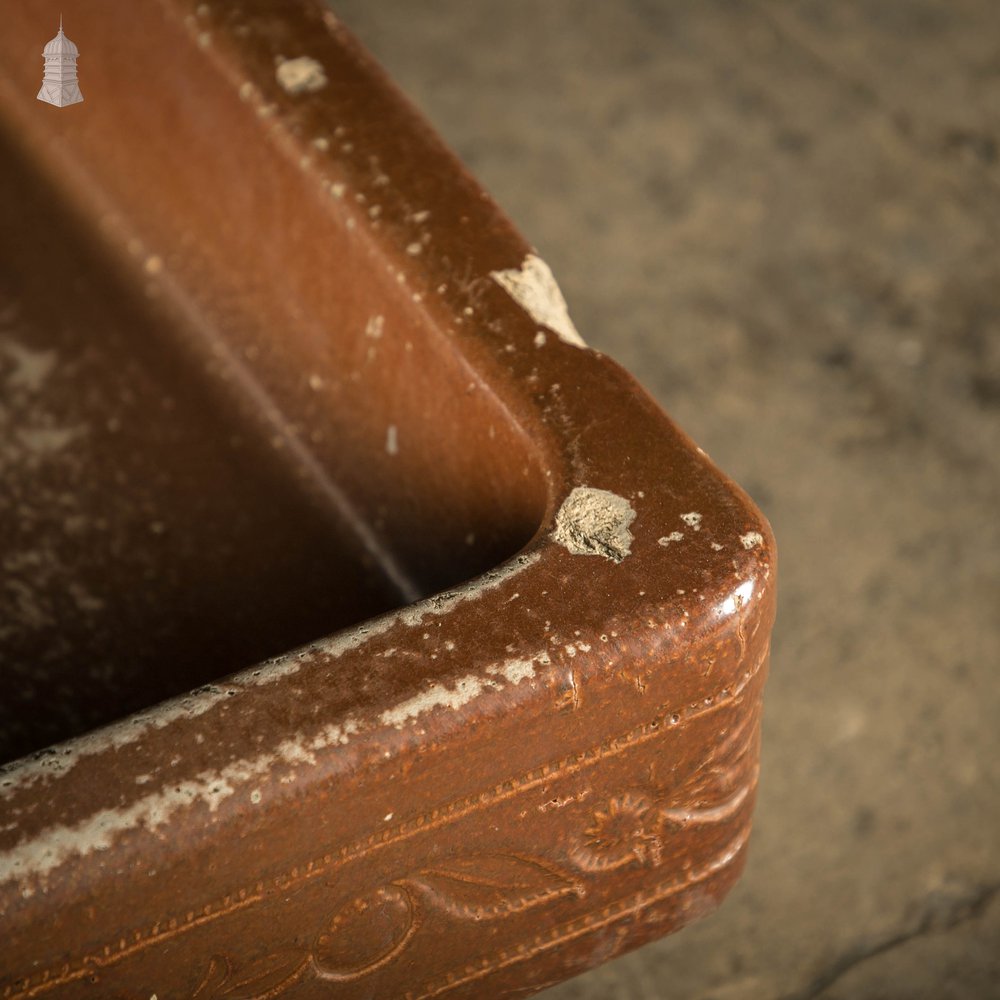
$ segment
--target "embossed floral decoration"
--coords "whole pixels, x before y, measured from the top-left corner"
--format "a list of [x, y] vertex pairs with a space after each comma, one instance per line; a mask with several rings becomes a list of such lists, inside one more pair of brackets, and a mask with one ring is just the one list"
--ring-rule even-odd
[[657, 818], [651, 804], [646, 798], [628, 794], [611, 798], [604, 809], [595, 812], [593, 824], [584, 831], [581, 845], [577, 852], [579, 861], [586, 870], [612, 870], [636, 861], [643, 864], [659, 865], [662, 854], [662, 841], [657, 828]]

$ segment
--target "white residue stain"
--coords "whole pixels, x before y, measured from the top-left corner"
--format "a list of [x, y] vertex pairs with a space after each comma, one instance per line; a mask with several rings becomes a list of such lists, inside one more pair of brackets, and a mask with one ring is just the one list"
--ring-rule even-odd
[[150, 832], [165, 824], [177, 809], [203, 803], [212, 814], [225, 799], [234, 794], [234, 785], [251, 778], [267, 775], [274, 759], [269, 755], [255, 760], [235, 763], [214, 772], [202, 772], [193, 779], [165, 785], [162, 790], [142, 797], [126, 807], [101, 809], [74, 826], [52, 826], [18, 846], [0, 854], [0, 884], [11, 880], [32, 877], [42, 880], [53, 870], [74, 856], [84, 857], [110, 848], [119, 834], [136, 827]]
[[160, 730], [181, 719], [193, 719], [207, 712], [219, 703], [228, 701], [242, 689], [263, 685], [298, 671], [313, 656], [309, 650], [298, 650], [244, 671], [230, 680], [227, 687], [208, 685], [182, 697], [170, 700], [145, 713], [141, 713], [56, 746], [58, 753], [37, 759], [26, 758], [0, 768], [0, 800], [8, 799], [16, 793], [41, 781], [47, 783], [66, 774], [82, 759], [111, 750], [117, 750], [139, 741], [149, 730]]
[[381, 723], [400, 728], [408, 721], [427, 711], [440, 707], [458, 709], [481, 694], [485, 689], [498, 687], [497, 682], [469, 675], [456, 681], [453, 687], [448, 687], [442, 684], [435, 684], [425, 691], [383, 712], [380, 716]]
[[367, 320], [365, 331], [365, 336], [374, 339], [378, 339], [382, 337], [384, 329], [384, 317], [380, 315], [374, 315]]
[[486, 668], [487, 677], [468, 675], [455, 681], [451, 686], [441, 683], [435, 683], [422, 692], [381, 713], [379, 719], [381, 723], [399, 728], [424, 713], [439, 708], [458, 709], [489, 690], [502, 690], [506, 685], [501, 683], [501, 678], [511, 685], [516, 685], [535, 676], [535, 663], [548, 664], [550, 660], [547, 653], [542, 651], [530, 659], [515, 659]]
[[658, 543], [660, 546], [667, 547], [672, 543], [674, 543], [682, 541], [684, 537], [683, 533], [679, 531], [672, 531], [669, 535], [658, 538]]
[[571, 320], [564, 297], [548, 265], [535, 254], [528, 254], [520, 268], [490, 272], [493, 278], [537, 323], [555, 332], [561, 340], [576, 347], [587, 348], [585, 343]]
[[301, 56], [293, 59], [281, 60], [276, 69], [276, 76], [279, 83], [288, 94], [312, 93], [321, 89], [328, 83], [322, 64], [307, 56]]
[[56, 352], [51, 350], [33, 350], [5, 337], [0, 342], [0, 356], [6, 356], [13, 364], [13, 369], [6, 378], [10, 390], [21, 389], [31, 393], [38, 392], [54, 369], [57, 361]]
[[327, 725], [315, 736], [308, 740], [296, 739], [288, 739], [279, 744], [276, 750], [276, 758], [290, 765], [298, 765], [302, 764], [315, 765], [316, 761], [315, 753], [329, 747], [343, 746], [349, 743], [351, 737], [359, 732], [361, 727], [353, 718], [348, 717], [341, 723], [332, 723]]
[[[39, 782], [49, 783], [62, 778], [82, 759], [140, 742], [148, 731], [162, 729], [179, 720], [196, 718], [220, 703], [229, 701], [243, 689], [266, 685], [296, 672], [317, 655], [338, 658], [398, 626], [412, 628], [420, 626], [426, 618], [444, 616], [461, 603], [477, 599], [486, 593], [502, 586], [541, 558], [539, 552], [521, 554], [481, 576], [449, 591], [418, 602], [400, 611], [388, 613], [305, 648], [293, 651], [241, 672], [229, 680], [227, 687], [209, 685], [186, 696], [168, 701], [153, 709], [56, 746], [58, 753], [38, 760], [28, 758], [0, 767], [0, 800], [9, 799]], [[284, 741], [276, 749], [277, 758], [288, 763], [315, 763], [313, 751], [332, 745], [344, 745], [360, 728], [353, 720], [328, 726], [310, 742]], [[534, 658], [538, 662], [545, 661], [539, 656]]]
[[85, 433], [85, 428], [34, 427], [20, 430], [18, 435], [23, 445], [28, 451], [38, 454], [50, 453], [64, 449], [75, 439]]
[[393, 456], [397, 454], [399, 449], [398, 442], [398, 434], [396, 425], [388, 425], [386, 433], [386, 438], [385, 449], [388, 454]]
[[763, 544], [763, 537], [761, 533], [753, 531], [744, 534], [740, 536], [740, 542], [745, 549], [750, 550]]
[[[29, 840], [0, 854], [0, 883], [34, 877], [42, 883], [55, 868], [74, 857], [82, 857], [110, 848], [119, 834], [132, 829], [154, 830], [168, 822], [175, 810], [203, 803], [211, 814], [216, 812], [222, 802], [248, 783], [273, 776], [275, 766], [316, 764], [315, 752], [330, 746], [345, 745], [361, 727], [349, 717], [339, 724], [329, 724], [311, 739], [286, 739], [271, 753], [266, 753], [252, 759], [234, 762], [216, 771], [202, 771], [192, 779], [179, 782], [167, 780], [159, 791], [147, 794], [126, 807], [101, 809], [82, 821], [71, 826], [61, 825], [48, 827]], [[249, 793], [250, 802], [257, 805], [264, 797], [258, 786]]]
[[492, 665], [486, 669], [488, 674], [503, 676], [510, 684], [517, 684], [524, 680], [533, 678], [535, 674], [535, 662], [546, 664], [551, 663], [547, 652], [543, 651], [531, 660], [517, 659], [510, 660], [501, 665]]
[[680, 516], [681, 520], [695, 531], [700, 531], [702, 519], [702, 514], [695, 512], [689, 512]]

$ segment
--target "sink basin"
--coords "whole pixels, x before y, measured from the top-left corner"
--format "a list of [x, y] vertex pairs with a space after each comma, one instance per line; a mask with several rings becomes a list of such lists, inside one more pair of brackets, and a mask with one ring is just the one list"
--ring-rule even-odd
[[0, 999], [139, 996], [220, 998], [524, 996], [712, 911], [744, 865], [757, 775], [760, 704], [774, 604], [774, 542], [763, 516], [620, 367], [584, 345], [550, 270], [336, 18], [319, 2], [165, 0], [128, 10], [106, 1], [73, 12], [64, 29], [79, 48], [81, 102], [64, 107], [34, 100], [59, 6], [44, 0], [9, 11], [0, 45], [0, 684]]

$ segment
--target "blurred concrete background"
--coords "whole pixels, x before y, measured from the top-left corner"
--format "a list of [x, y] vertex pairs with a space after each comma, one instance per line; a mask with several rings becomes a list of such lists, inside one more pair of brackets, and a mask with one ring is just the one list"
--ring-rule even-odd
[[763, 775], [750, 861], [743, 881], [716, 916], [545, 993], [547, 1000], [1000, 998], [1000, 65], [1000, 5], [994, 0], [915, 0], [679, 3], [665, 0], [432, 0], [335, 0], [333, 7], [375, 53], [554, 267], [583, 336], [635, 372], [669, 412], [764, 507], [779, 540], [781, 595], [766, 709]]

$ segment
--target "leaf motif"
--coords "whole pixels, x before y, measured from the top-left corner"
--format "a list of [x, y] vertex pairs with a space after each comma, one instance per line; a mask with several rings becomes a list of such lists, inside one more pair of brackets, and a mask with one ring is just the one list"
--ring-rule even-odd
[[759, 718], [759, 711], [751, 711], [739, 718], [711, 754], [699, 767], [695, 768], [669, 796], [670, 806], [676, 809], [710, 809], [723, 805], [751, 781], [755, 768], [755, 749]]
[[753, 710], [744, 713], [725, 737], [713, 755], [713, 760], [723, 766], [733, 767], [738, 766], [754, 747], [759, 728], [760, 716], [760, 708], [758, 704]]
[[193, 994], [193, 998], [203, 997], [208, 998], [216, 997], [221, 995], [221, 991], [231, 973], [231, 962], [226, 956], [216, 955], [210, 959], [209, 966], [202, 980]]
[[213, 956], [205, 976], [193, 996], [207, 1000], [271, 1000], [285, 991], [305, 970], [308, 954], [299, 949], [288, 949], [266, 955], [247, 964], [238, 969], [234, 969], [231, 960], [225, 956]]
[[326, 931], [318, 936], [313, 951], [313, 965], [317, 975], [324, 980], [343, 981], [359, 978], [389, 963], [406, 947], [419, 925], [419, 915], [407, 888], [399, 884], [387, 884], [344, 905], [332, 918]]
[[543, 860], [516, 854], [482, 854], [451, 859], [439, 865], [423, 869], [407, 881], [426, 890], [435, 904], [458, 916], [476, 919], [492, 919], [521, 911], [569, 894], [582, 894], [582, 885], [566, 872]]
[[739, 788], [726, 799], [713, 802], [712, 804], [686, 807], [666, 807], [659, 810], [658, 816], [661, 823], [670, 823], [677, 827], [720, 823], [730, 819], [742, 809], [752, 789], [752, 784], [746, 784]]

